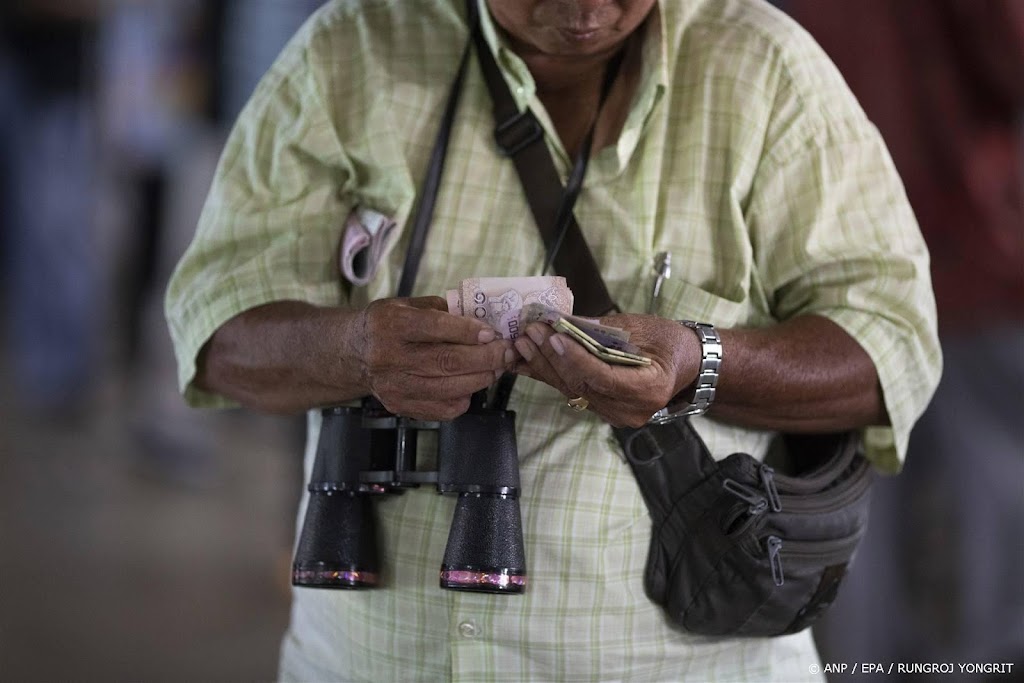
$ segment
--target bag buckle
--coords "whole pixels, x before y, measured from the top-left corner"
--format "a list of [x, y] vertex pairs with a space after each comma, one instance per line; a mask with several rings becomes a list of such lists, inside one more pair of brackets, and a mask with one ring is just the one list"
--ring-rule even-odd
[[502, 155], [508, 157], [514, 156], [543, 136], [543, 131], [539, 123], [530, 110], [526, 109], [502, 123], [496, 126], [494, 133], [494, 139]]

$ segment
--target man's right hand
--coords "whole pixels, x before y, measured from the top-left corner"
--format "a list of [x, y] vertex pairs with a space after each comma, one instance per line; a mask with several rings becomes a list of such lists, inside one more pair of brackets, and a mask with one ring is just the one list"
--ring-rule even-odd
[[317, 407], [336, 405], [373, 394], [392, 413], [417, 419], [450, 420], [467, 411], [472, 394], [490, 385], [518, 357], [508, 341], [498, 339], [495, 331], [482, 322], [448, 314], [446, 301], [436, 296], [411, 299], [386, 299], [373, 302], [363, 310], [313, 306], [302, 302], [282, 301], [260, 306], [236, 316], [220, 327], [202, 351], [194, 384], [199, 388], [227, 396], [250, 408], [275, 413], [293, 413]]
[[473, 394], [493, 383], [518, 358], [509, 341], [499, 340], [491, 327], [479, 321], [449, 314], [445, 299], [436, 296], [411, 299], [386, 299], [375, 301], [359, 314], [349, 331], [348, 343], [359, 360], [361, 380], [372, 394], [392, 413], [412, 418], [450, 420], [466, 412]]

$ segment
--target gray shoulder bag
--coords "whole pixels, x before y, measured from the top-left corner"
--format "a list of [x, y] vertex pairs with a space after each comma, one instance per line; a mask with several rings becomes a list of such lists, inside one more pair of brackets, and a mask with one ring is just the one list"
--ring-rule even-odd
[[665, 424], [614, 430], [634, 474], [652, 519], [652, 537], [645, 569], [644, 586], [649, 599], [663, 607], [672, 623], [690, 632], [720, 636], [774, 636], [801, 631], [818, 618], [833, 601], [867, 524], [873, 468], [858, 450], [859, 438], [854, 432], [829, 435], [786, 435], [777, 440], [765, 464], [740, 451], [716, 462], [687, 418]]

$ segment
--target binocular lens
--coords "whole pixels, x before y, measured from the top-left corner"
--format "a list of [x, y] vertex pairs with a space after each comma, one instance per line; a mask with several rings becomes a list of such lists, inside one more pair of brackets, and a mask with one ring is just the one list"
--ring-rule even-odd
[[445, 589], [497, 593], [523, 593], [526, 585], [525, 555], [518, 498], [510, 495], [471, 493], [461, 493], [457, 501], [440, 575], [440, 586]]
[[345, 492], [311, 493], [301, 536], [293, 565], [292, 584], [296, 586], [347, 589], [374, 588], [379, 583], [378, 554], [373, 510], [370, 497]]

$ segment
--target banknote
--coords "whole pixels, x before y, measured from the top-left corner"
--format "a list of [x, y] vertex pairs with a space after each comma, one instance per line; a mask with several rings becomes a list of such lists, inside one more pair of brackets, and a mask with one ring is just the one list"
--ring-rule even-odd
[[475, 318], [484, 321], [497, 331], [502, 338], [515, 340], [521, 334], [525, 326], [521, 318], [522, 311], [527, 305], [536, 304], [563, 314], [571, 314], [573, 306], [573, 296], [563, 277], [553, 276], [533, 277], [480, 277], [463, 280], [458, 289], [446, 291], [446, 296], [449, 312], [456, 315]]
[[634, 366], [648, 366], [652, 365], [652, 360], [637, 353], [626, 352], [606, 347], [588, 334], [567, 320], [563, 318], [556, 321], [552, 326], [556, 331], [566, 334], [578, 342], [590, 353], [596, 357], [610, 364]]
[[580, 330], [586, 333], [592, 340], [605, 347], [638, 355], [640, 349], [634, 345], [629, 343], [629, 332], [621, 328], [602, 324], [596, 320], [579, 316], [565, 314], [546, 307], [540, 304], [530, 304], [523, 308], [522, 319], [524, 326], [530, 322], [538, 321], [553, 325], [560, 319], [566, 320]]
[[639, 347], [629, 343], [629, 331], [602, 323], [598, 320], [572, 315], [573, 296], [563, 277], [480, 277], [463, 280], [457, 289], [448, 290], [445, 296], [450, 314], [480, 319], [496, 330], [501, 337], [514, 340], [520, 336], [529, 323], [539, 321], [551, 325], [554, 329], [571, 337], [597, 358], [612, 364], [640, 366], [651, 365], [651, 360], [641, 355]]

